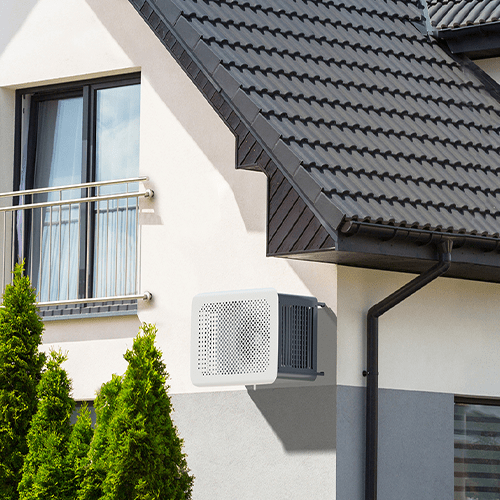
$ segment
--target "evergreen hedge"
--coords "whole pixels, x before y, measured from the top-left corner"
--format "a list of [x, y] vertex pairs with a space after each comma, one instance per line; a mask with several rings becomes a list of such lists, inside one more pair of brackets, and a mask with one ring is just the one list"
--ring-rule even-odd
[[193, 480], [188, 470], [181, 440], [170, 416], [172, 409], [166, 383], [168, 376], [160, 351], [155, 347], [156, 327], [144, 324], [124, 358], [129, 362], [124, 377], [115, 376], [101, 387], [95, 402], [97, 424], [93, 433], [89, 410], [84, 404], [74, 426], [69, 425], [75, 402], [70, 395], [71, 382], [61, 364], [67, 359], [61, 352], [52, 352], [42, 371], [47, 356], [38, 352], [44, 325], [38, 317], [35, 302], [36, 293], [23, 273], [23, 266], [15, 266], [13, 284], [6, 287], [3, 304], [4, 308], [0, 310], [0, 490], [2, 500], [164, 500], [190, 500]]
[[20, 481], [24, 458], [28, 451], [26, 438], [32, 418], [37, 408], [36, 388], [41, 378], [41, 373], [46, 356], [38, 351], [43, 331], [43, 324], [38, 315], [35, 303], [36, 291], [32, 288], [28, 277], [23, 276], [23, 265], [16, 264], [13, 274], [13, 284], [6, 287], [3, 299], [3, 307], [0, 311], [0, 490], [3, 500], [18, 500], [17, 488]]
[[74, 408], [74, 400], [70, 397], [71, 383], [66, 372], [61, 366], [66, 357], [60, 352], [52, 351], [38, 387], [38, 408], [33, 418], [27, 439], [29, 451], [24, 461], [22, 478], [18, 488], [20, 500], [46, 500], [50, 499], [67, 500], [73, 500], [72, 491], [74, 473], [72, 464], [69, 459], [68, 448], [71, 431], [70, 418]]
[[168, 376], [160, 351], [155, 347], [156, 327], [144, 324], [134, 341], [132, 349], [128, 350], [124, 357], [129, 362], [116, 401], [114, 413], [109, 424], [107, 459], [108, 470], [102, 485], [103, 500], [147, 500], [160, 499], [179, 500], [190, 499], [193, 479], [189, 472], [182, 449], [182, 442], [170, 417], [172, 409], [166, 383]]
[[73, 427], [71, 433], [68, 446], [68, 458], [72, 472], [69, 485], [69, 496], [73, 499], [77, 499], [77, 494], [83, 482], [85, 473], [89, 465], [89, 458], [90, 444], [93, 436], [93, 432], [90, 412], [85, 402], [80, 409], [76, 422]]
[[109, 445], [110, 423], [116, 409], [116, 401], [122, 385], [122, 377], [113, 375], [111, 380], [101, 386], [94, 403], [96, 415], [96, 425], [88, 453], [87, 460], [82, 461], [84, 468], [83, 480], [77, 496], [78, 500], [99, 500], [103, 497], [102, 485], [108, 470], [108, 455]]

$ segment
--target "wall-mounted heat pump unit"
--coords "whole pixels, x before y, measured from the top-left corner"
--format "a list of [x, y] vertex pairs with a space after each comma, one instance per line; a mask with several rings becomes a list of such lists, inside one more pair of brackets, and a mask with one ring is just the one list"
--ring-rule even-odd
[[271, 384], [278, 378], [296, 378], [313, 381], [317, 375], [317, 313], [318, 303], [317, 298], [282, 294], [273, 289], [260, 289], [202, 294], [194, 296], [192, 310], [191, 373], [192, 382], [198, 386]]

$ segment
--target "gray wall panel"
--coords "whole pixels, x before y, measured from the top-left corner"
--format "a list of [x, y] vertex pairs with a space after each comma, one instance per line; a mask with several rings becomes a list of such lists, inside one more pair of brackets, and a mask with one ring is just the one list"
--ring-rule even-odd
[[364, 415], [365, 409], [365, 388], [359, 387], [338, 386], [337, 391], [337, 467], [336, 471], [337, 479], [337, 500], [362, 500], [364, 496], [364, 473], [365, 421]]
[[449, 394], [393, 390], [382, 390], [379, 405], [379, 498], [390, 500], [415, 500], [453, 500], [454, 472], [454, 396]]
[[336, 443], [335, 400], [336, 386], [272, 388], [260, 388], [256, 390], [172, 395], [174, 410], [173, 418], [185, 443], [188, 465], [196, 477], [193, 500], [282, 500], [298, 499], [331, 500], [335, 498], [335, 449]]
[[[449, 394], [381, 389], [379, 395], [379, 428], [378, 497], [382, 500], [451, 500], [453, 496], [453, 412], [454, 396]], [[360, 387], [339, 386], [337, 400], [337, 500], [362, 500], [364, 496], [364, 457], [365, 429], [364, 425], [365, 397], [365, 389]]]

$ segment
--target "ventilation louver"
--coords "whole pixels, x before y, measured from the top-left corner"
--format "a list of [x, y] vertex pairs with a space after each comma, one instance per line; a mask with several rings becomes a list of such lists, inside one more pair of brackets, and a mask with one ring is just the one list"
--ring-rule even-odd
[[273, 289], [262, 289], [200, 294], [193, 298], [192, 319], [191, 371], [192, 382], [198, 386], [270, 384], [278, 377], [314, 380], [317, 374], [316, 357], [317, 327], [317, 311], [318, 303], [315, 298], [291, 295], [279, 294]]

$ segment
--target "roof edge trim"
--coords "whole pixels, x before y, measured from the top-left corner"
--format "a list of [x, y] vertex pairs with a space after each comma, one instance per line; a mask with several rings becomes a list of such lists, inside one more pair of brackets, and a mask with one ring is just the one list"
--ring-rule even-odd
[[457, 28], [444, 28], [440, 29], [432, 25], [432, 34], [437, 38], [445, 39], [462, 37], [468, 35], [477, 35], [479, 34], [487, 36], [492, 33], [496, 33], [500, 32], [500, 21], [492, 21], [494, 22], [480, 24], [456, 27]]
[[[281, 136], [263, 116], [259, 108], [257, 115], [253, 112], [244, 113], [245, 109], [250, 110], [252, 102], [245, 102], [244, 110], [240, 110], [234, 101], [241, 100], [242, 86], [228, 72], [216, 55], [204, 41], [200, 34], [191, 25], [187, 26], [182, 10], [171, 0], [128, 0], [134, 7], [156, 35], [169, 52], [173, 56], [196, 86], [201, 90], [190, 71], [180, 61], [182, 55], [179, 50], [175, 50], [176, 42], [183, 49], [215, 89], [226, 104], [238, 118], [255, 137], [263, 149], [274, 162], [335, 242], [338, 240], [338, 230], [346, 216], [326, 195], [319, 190], [313, 200], [297, 183], [294, 175], [303, 163], [288, 146], [281, 141]], [[270, 127], [276, 135], [276, 141], [263, 140], [262, 131], [269, 138]], [[211, 100], [207, 99], [214, 109], [228, 126], [227, 118], [214, 105]], [[206, 67], [200, 56], [209, 63]], [[184, 41], [183, 32], [189, 38]], [[254, 118], [250, 123], [249, 117]], [[323, 214], [327, 214], [328, 221]], [[234, 129], [228, 127], [235, 133]]]
[[340, 231], [346, 236], [351, 236], [359, 233], [360, 230], [373, 237], [388, 240], [405, 235], [410, 240], [418, 241], [422, 242], [426, 239], [433, 240], [438, 239], [449, 239], [460, 246], [467, 244], [471, 246], [478, 247], [482, 250], [488, 252], [500, 249], [500, 236], [497, 236], [451, 232], [420, 228], [399, 226], [361, 221], [356, 221], [352, 220], [344, 223]]

